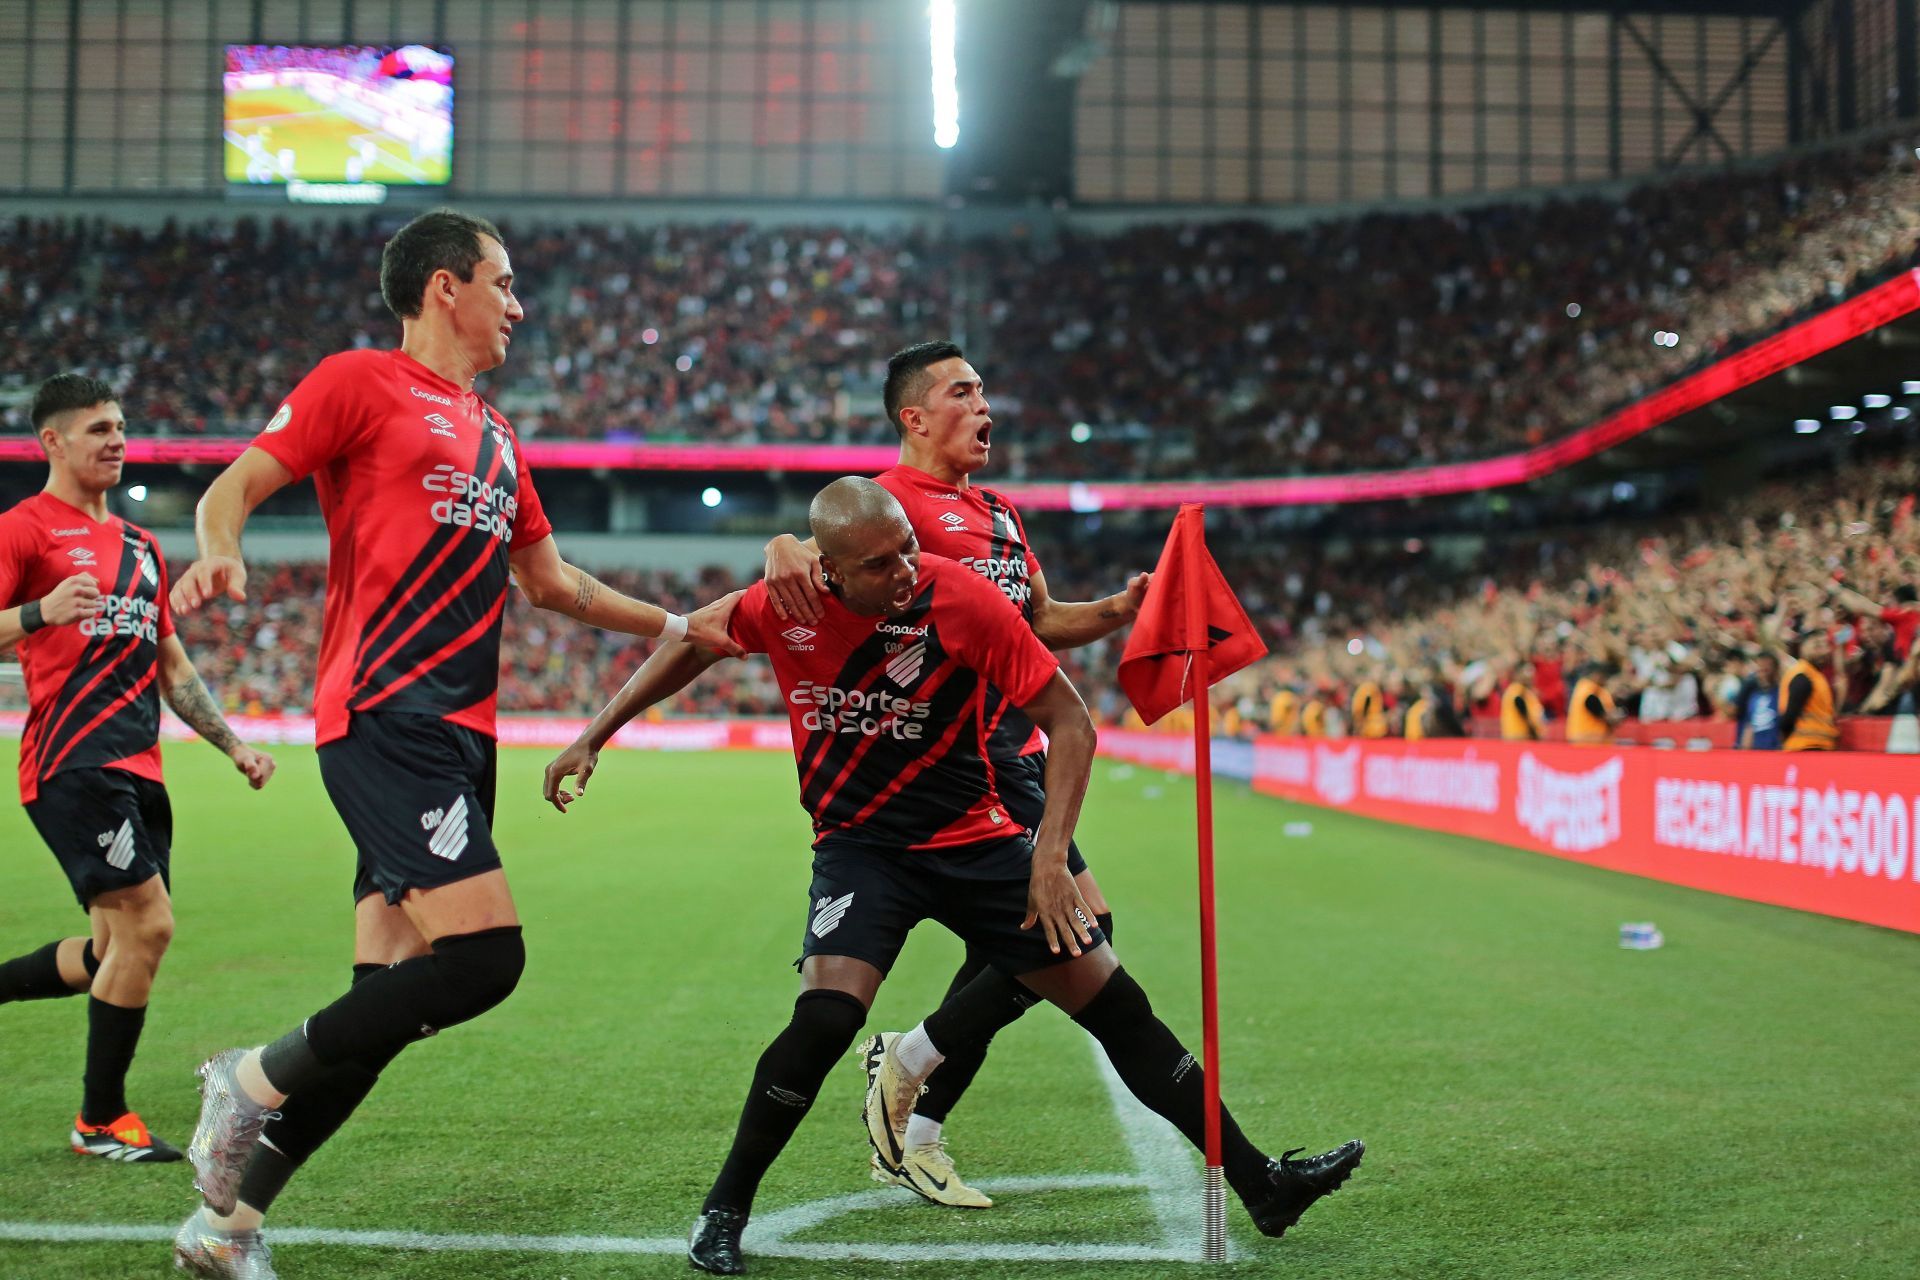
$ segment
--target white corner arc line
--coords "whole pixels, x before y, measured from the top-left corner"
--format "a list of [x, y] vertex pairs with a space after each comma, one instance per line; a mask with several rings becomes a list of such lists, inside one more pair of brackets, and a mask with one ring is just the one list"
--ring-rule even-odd
[[[1199, 1156], [1173, 1126], [1135, 1099], [1096, 1041], [1089, 1040], [1095, 1061], [1108, 1090], [1109, 1098], [1160, 1227], [1161, 1246], [1182, 1260], [1200, 1262], [1204, 1243], [1204, 1187]], [[1238, 1256], [1229, 1239], [1228, 1261]]]

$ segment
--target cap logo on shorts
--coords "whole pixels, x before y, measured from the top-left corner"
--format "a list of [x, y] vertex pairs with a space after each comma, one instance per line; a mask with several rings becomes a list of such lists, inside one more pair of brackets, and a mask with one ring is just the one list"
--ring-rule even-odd
[[131, 864], [134, 852], [131, 822], [126, 819], [117, 831], [104, 832], [96, 837], [97, 844], [106, 851], [105, 858], [109, 865], [118, 870], [126, 870]]
[[423, 814], [420, 820], [423, 829], [432, 832], [429, 841], [429, 852], [448, 861], [456, 861], [466, 849], [468, 842], [468, 812], [465, 796], [461, 795], [445, 810], [435, 809]]
[[816, 938], [823, 938], [837, 928], [846, 914], [855, 895], [851, 892], [836, 899], [824, 895], [815, 902], [816, 909], [811, 920], [810, 931]]

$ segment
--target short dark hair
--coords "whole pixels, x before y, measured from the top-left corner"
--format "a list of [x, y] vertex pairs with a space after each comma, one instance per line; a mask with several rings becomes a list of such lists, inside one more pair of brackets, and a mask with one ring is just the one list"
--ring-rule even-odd
[[445, 269], [467, 283], [484, 255], [480, 239], [484, 235], [506, 245], [502, 234], [490, 221], [443, 207], [417, 216], [396, 232], [383, 248], [380, 271], [381, 293], [387, 307], [401, 320], [420, 316], [424, 292], [433, 273]]
[[1893, 594], [1897, 603], [1910, 604], [1920, 600], [1920, 592], [1910, 583], [1903, 583], [1896, 587]]
[[55, 374], [39, 385], [32, 399], [30, 414], [32, 427], [36, 433], [54, 414], [119, 400], [113, 386], [101, 379], [75, 372]]
[[948, 359], [965, 358], [958, 344], [945, 340], [919, 343], [902, 349], [889, 358], [887, 376], [883, 391], [883, 402], [886, 413], [902, 439], [906, 432], [898, 414], [904, 405], [916, 403], [924, 397], [931, 381], [925, 373], [933, 365]]

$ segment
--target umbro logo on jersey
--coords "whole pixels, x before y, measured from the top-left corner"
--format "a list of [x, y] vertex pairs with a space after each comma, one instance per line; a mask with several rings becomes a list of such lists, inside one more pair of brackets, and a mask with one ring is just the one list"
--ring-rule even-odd
[[106, 851], [104, 857], [108, 864], [118, 870], [126, 870], [130, 865], [134, 856], [133, 835], [130, 820], [126, 820], [117, 831], [102, 832], [96, 839], [98, 845]]
[[440, 395], [424, 391], [416, 387], [410, 387], [411, 394], [418, 398], [451, 407], [453, 402], [450, 398]]
[[90, 565], [96, 563], [96, 554], [90, 547], [73, 547], [66, 552], [76, 565]]
[[428, 842], [429, 852], [448, 861], [456, 861], [467, 848], [469, 817], [464, 794], [444, 810], [436, 809], [423, 814], [420, 819], [423, 829], [432, 832]]
[[815, 637], [816, 632], [805, 627], [795, 626], [780, 633], [782, 639], [786, 641], [788, 649], [792, 651], [812, 651], [813, 647], [809, 642]]
[[920, 678], [925, 666], [926, 646], [924, 639], [911, 645], [889, 661], [885, 669], [885, 676], [904, 691]]
[[443, 415], [435, 413], [426, 415], [423, 420], [430, 425], [430, 434], [452, 438], [457, 438], [453, 423]]
[[855, 895], [851, 892], [839, 898], [821, 897], [816, 901], [809, 931], [817, 938], [823, 938], [837, 928], [846, 914]]
[[956, 532], [965, 528], [966, 520], [964, 516], [956, 512], [946, 512], [939, 517], [940, 521], [949, 527], [949, 529]]

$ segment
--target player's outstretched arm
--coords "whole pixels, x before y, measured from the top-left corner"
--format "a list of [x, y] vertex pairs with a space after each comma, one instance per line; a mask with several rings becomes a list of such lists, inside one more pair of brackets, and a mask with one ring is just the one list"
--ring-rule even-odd
[[0, 650], [10, 649], [28, 634], [49, 626], [64, 626], [97, 616], [102, 610], [102, 598], [98, 583], [90, 574], [82, 572], [71, 575], [45, 596], [17, 607], [0, 611]]
[[822, 616], [820, 594], [824, 586], [817, 542], [810, 538], [803, 541], [790, 534], [778, 534], [767, 543], [765, 579], [776, 615], [782, 620], [817, 623]]
[[1043, 573], [1036, 572], [1031, 579], [1032, 628], [1036, 636], [1051, 649], [1060, 650], [1079, 647], [1101, 638], [1132, 622], [1137, 616], [1150, 586], [1151, 573], [1140, 573], [1129, 579], [1126, 590], [1093, 602], [1071, 603], [1053, 600], [1048, 592]]
[[229, 757], [255, 790], [262, 788], [272, 776], [276, 766], [274, 758], [245, 744], [231, 729], [176, 634], [159, 640], [158, 676], [162, 696], [178, 717], [204, 739]]
[[1079, 694], [1064, 674], [1056, 671], [1041, 691], [1021, 708], [1048, 737], [1048, 756], [1045, 774], [1046, 804], [1035, 839], [1028, 914], [1022, 928], [1042, 925], [1051, 950], [1057, 954], [1064, 945], [1072, 955], [1081, 955], [1081, 945], [1091, 941], [1089, 927], [1093, 918], [1067, 869], [1068, 850], [1089, 781], [1096, 742], [1095, 728]]
[[246, 571], [241, 552], [241, 535], [248, 518], [262, 501], [292, 481], [292, 473], [278, 459], [256, 447], [250, 447], [215, 480], [196, 507], [195, 527], [198, 558], [174, 583], [169, 602], [176, 613], [192, 612], [221, 594], [238, 602], [245, 600]]
[[744, 652], [728, 633], [728, 623], [742, 592], [734, 591], [682, 618], [653, 604], [636, 600], [605, 586], [587, 572], [562, 560], [551, 535], [510, 554], [513, 575], [531, 604], [603, 629], [650, 638], [682, 639], [728, 656], [743, 657]]
[[598, 753], [614, 733], [642, 712], [679, 692], [725, 655], [683, 642], [672, 642], [659, 647], [571, 745], [546, 767], [543, 790], [544, 798], [563, 814], [576, 795], [562, 786], [568, 777], [577, 775], [577, 794], [583, 797], [589, 779], [597, 765]]

